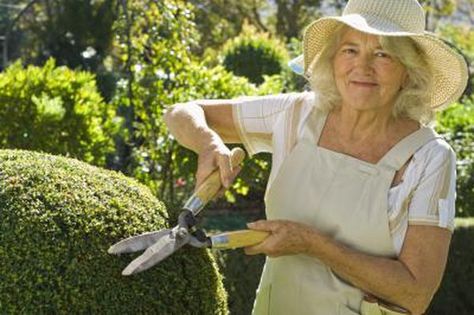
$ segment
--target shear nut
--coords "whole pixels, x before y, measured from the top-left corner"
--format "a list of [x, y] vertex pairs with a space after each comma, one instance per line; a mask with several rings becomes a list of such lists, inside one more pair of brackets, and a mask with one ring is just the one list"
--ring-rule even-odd
[[187, 229], [182, 227], [183, 228], [179, 228], [176, 234], [177, 238], [184, 238], [189, 234]]

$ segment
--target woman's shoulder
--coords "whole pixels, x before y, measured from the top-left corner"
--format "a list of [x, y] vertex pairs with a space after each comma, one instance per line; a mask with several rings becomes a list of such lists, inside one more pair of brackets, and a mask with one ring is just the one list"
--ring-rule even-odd
[[261, 101], [283, 103], [293, 103], [299, 100], [303, 100], [308, 103], [314, 99], [314, 93], [310, 91], [302, 91], [300, 92], [291, 92], [271, 94], [256, 96], [241, 96], [236, 99], [241, 102], [250, 101]]
[[295, 105], [300, 103], [302, 105], [306, 107], [311, 107], [314, 105], [315, 99], [315, 93], [311, 91], [305, 91], [301, 92], [293, 92], [278, 94], [274, 96], [279, 99], [281, 101], [285, 102], [289, 105]]
[[446, 140], [440, 136], [439, 136], [423, 145], [414, 153], [413, 157], [413, 161], [415, 165], [422, 169], [431, 169], [433, 170], [438, 169], [447, 164], [455, 164], [456, 158], [455, 152]]

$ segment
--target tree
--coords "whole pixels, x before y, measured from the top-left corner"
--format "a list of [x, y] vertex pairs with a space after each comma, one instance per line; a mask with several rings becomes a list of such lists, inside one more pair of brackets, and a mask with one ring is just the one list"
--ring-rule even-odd
[[300, 38], [302, 29], [313, 20], [319, 17], [319, 12], [321, 1], [319, 0], [308, 0], [304, 1], [298, 0], [276, 0], [277, 7], [276, 20], [276, 33], [281, 36], [282, 36], [288, 40], [292, 38]]
[[260, 31], [268, 32], [268, 27], [261, 18], [261, 11], [267, 9], [269, 6], [268, 2], [263, 0], [245, 0], [237, 1], [215, 0], [189, 0], [193, 5], [194, 18], [197, 31], [201, 34], [200, 44], [195, 51], [198, 55], [202, 55], [207, 47], [218, 48], [228, 39], [236, 36], [241, 32], [242, 26], [242, 22], [246, 20]]
[[28, 63], [42, 64], [52, 56], [59, 65], [66, 65], [71, 68], [80, 68], [95, 72], [102, 64], [103, 59], [107, 56], [110, 50], [112, 41], [112, 26], [117, 14], [117, 0], [82, 1], [68, 0], [41, 0], [36, 2], [19, 23], [19, 29], [21, 29], [26, 40], [22, 41], [21, 54], [23, 60]]

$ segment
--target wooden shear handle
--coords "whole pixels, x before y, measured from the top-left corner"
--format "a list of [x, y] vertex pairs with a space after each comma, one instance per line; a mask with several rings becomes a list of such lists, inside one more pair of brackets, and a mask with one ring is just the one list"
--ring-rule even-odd
[[[222, 186], [219, 169], [216, 169], [210, 174], [187, 201], [183, 207], [192, 211], [195, 216], [200, 211], [208, 202], [214, 198], [221, 188]], [[238, 147], [231, 150], [231, 161], [232, 167], [236, 167], [244, 160], [245, 156], [245, 152], [240, 148]]]
[[214, 235], [210, 237], [212, 245], [212, 248], [221, 249], [233, 249], [237, 248], [250, 246], [255, 245], [263, 241], [268, 237], [270, 233], [265, 231], [247, 230], [237, 230], [239, 231], [227, 232], [220, 234]]

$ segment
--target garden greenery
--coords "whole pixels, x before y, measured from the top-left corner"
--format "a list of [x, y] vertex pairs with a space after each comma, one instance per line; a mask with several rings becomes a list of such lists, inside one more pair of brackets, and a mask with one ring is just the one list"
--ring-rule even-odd
[[109, 246], [125, 237], [168, 227], [176, 222], [169, 222], [165, 205], [156, 199], [148, 188], [116, 172], [104, 170], [73, 159], [26, 151], [12, 150], [0, 150], [0, 293], [0, 307], [2, 313], [43, 314], [87, 313], [92, 314], [227, 314], [226, 297], [217, 268], [208, 251], [187, 247], [145, 272], [127, 277], [121, 276], [121, 270], [138, 255], [129, 254], [118, 257], [106, 253]]
[[103, 100], [97, 90], [94, 75], [86, 72], [74, 71], [64, 67], [56, 67], [55, 61], [51, 59], [43, 67], [31, 66], [23, 67], [21, 62], [16, 62], [0, 74], [0, 141], [1, 148], [16, 148], [32, 150], [37, 150], [74, 157], [93, 164], [105, 166], [107, 157], [114, 151], [113, 137], [117, 129], [119, 120], [115, 119], [115, 111], [107, 104]]
[[270, 37], [265, 33], [257, 33], [256, 28], [244, 22], [241, 34], [225, 43], [222, 49], [222, 54], [223, 64], [227, 70], [231, 71], [238, 76], [244, 76], [251, 82], [257, 84], [263, 83], [264, 79], [263, 75], [270, 75], [279, 74], [283, 72], [289, 59], [287, 51], [282, 43], [278, 40]]
[[[109, 285], [120, 287], [125, 299], [131, 298], [135, 289], [138, 294], [159, 289], [140, 276], [124, 284], [119, 271], [129, 259], [103, 256], [102, 250], [120, 237], [166, 225], [166, 217], [175, 218], [180, 205], [193, 192], [196, 155], [178, 145], [170, 135], [162, 119], [164, 111], [171, 105], [204, 98], [233, 98], [245, 95], [262, 95], [282, 92], [301, 91], [306, 82], [286, 67], [288, 56], [282, 44], [264, 35], [245, 33], [228, 43], [222, 53], [221, 65], [217, 64], [219, 53], [214, 53], [215, 60], [201, 60], [193, 55], [200, 36], [193, 21], [195, 8], [188, 2], [171, 0], [134, 0], [117, 2], [111, 48], [93, 62], [105, 61], [96, 69], [105, 69], [111, 82], [103, 99], [97, 90], [94, 74], [57, 66], [52, 59], [41, 66], [24, 66], [18, 61], [0, 74], [0, 143], [3, 149], [16, 148], [46, 152], [73, 157], [83, 161], [117, 170], [138, 180], [149, 188], [151, 192], [117, 174], [102, 172], [75, 161], [23, 152], [3, 151], [0, 155], [0, 205], [1, 227], [13, 232], [0, 233], [0, 308], [20, 312], [28, 312], [29, 301], [46, 313], [69, 309], [87, 312], [100, 309], [105, 303], [118, 307], [122, 298], [103, 289]], [[225, 308], [212, 261], [200, 251], [192, 250], [172, 258], [163, 268], [178, 268], [177, 273], [168, 274], [159, 268], [148, 273], [153, 280], [159, 278], [169, 295], [185, 296], [186, 304], [204, 308], [204, 314], [221, 313]], [[456, 152], [458, 160], [457, 216], [474, 216], [474, 108], [472, 81], [463, 99], [438, 115], [437, 130], [445, 136]], [[263, 207], [263, 197], [271, 164], [270, 155], [260, 154], [246, 161], [240, 176], [226, 196], [228, 201], [235, 202], [233, 208]], [[197, 264], [211, 280], [203, 285], [213, 289], [198, 298], [188, 295], [189, 289], [176, 284], [186, 270], [184, 264]], [[440, 31], [457, 44], [470, 61], [474, 61], [473, 30], [447, 26]], [[241, 259], [233, 252], [222, 266], [226, 275], [243, 270], [230, 261]], [[250, 300], [248, 287], [235, 285], [233, 302]], [[98, 277], [96, 288], [92, 272], [111, 272], [110, 268], [118, 272], [107, 280]], [[288, 48], [294, 57], [302, 51], [299, 41], [291, 40]], [[143, 203], [143, 214], [131, 214], [123, 209], [133, 205]], [[252, 66], [248, 73], [233, 73], [254, 61], [259, 60], [259, 67]], [[170, 213], [165, 213], [162, 204], [151, 198], [151, 193], [167, 204]], [[181, 305], [173, 304], [176, 310], [169, 313], [186, 313]], [[78, 273], [74, 273], [76, 267], [83, 264], [90, 266]], [[262, 260], [245, 260], [245, 264], [262, 263]], [[192, 289], [200, 292], [193, 281], [187, 281]], [[93, 294], [103, 297], [103, 301], [91, 300]], [[149, 207], [159, 209], [151, 214]], [[145, 307], [134, 309], [147, 312]], [[141, 188], [131, 190], [128, 185]]]

